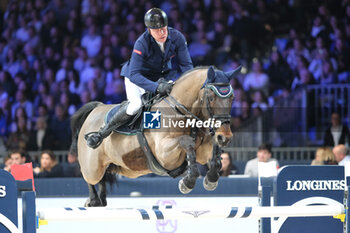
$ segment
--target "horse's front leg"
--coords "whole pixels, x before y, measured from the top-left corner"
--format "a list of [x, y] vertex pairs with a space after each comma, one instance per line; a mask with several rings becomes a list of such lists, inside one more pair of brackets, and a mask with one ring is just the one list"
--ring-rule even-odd
[[196, 164], [196, 159], [195, 148], [194, 150], [195, 144], [193, 138], [189, 136], [183, 136], [179, 139], [179, 143], [181, 147], [185, 150], [186, 154], [186, 159], [188, 163], [188, 166], [186, 174], [179, 182], [179, 189], [183, 194], [187, 194], [188, 193], [194, 188], [196, 181], [199, 176], [199, 172], [198, 168]]
[[222, 151], [220, 147], [219, 146], [215, 144], [213, 147], [213, 154], [209, 164], [209, 169], [204, 179], [203, 180], [203, 185], [206, 190], [211, 191], [215, 190], [218, 184], [218, 181], [220, 176], [219, 172], [222, 166], [221, 159], [221, 155]]

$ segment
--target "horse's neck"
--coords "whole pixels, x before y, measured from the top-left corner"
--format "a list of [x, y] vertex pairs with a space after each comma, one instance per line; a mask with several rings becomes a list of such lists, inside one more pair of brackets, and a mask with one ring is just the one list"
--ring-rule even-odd
[[190, 109], [192, 108], [194, 104], [198, 99], [200, 90], [204, 83], [206, 79], [206, 77], [207, 69], [200, 69], [189, 73], [188, 74], [177, 81], [176, 85], [175, 85], [171, 94], [177, 101], [185, 106]]

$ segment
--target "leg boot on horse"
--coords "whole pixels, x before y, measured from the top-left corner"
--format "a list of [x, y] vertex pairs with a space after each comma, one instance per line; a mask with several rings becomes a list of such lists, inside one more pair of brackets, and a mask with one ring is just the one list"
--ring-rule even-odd
[[128, 104], [126, 104], [121, 106], [119, 110], [117, 111], [109, 122], [97, 132], [91, 132], [85, 135], [85, 137], [88, 146], [94, 149], [96, 148], [102, 143], [103, 139], [110, 135], [113, 130], [116, 129], [124, 124], [130, 120], [133, 116], [127, 114], [126, 112]]
[[213, 154], [209, 164], [209, 170], [203, 180], [203, 185], [206, 190], [211, 191], [215, 190], [218, 184], [218, 181], [220, 176], [219, 172], [222, 166], [221, 160], [221, 156], [220, 156], [222, 152], [221, 148], [217, 145], [214, 145], [213, 150]]
[[186, 155], [187, 155], [186, 159], [188, 163], [187, 173], [184, 178], [182, 178], [179, 182], [178, 187], [179, 185], [179, 190], [184, 194], [186, 194], [190, 192], [194, 188], [196, 181], [199, 176], [199, 172], [198, 168], [196, 164], [196, 156], [194, 146], [195, 148], [195, 144], [192, 137], [188, 136], [182, 136], [179, 141], [180, 146], [186, 151]]

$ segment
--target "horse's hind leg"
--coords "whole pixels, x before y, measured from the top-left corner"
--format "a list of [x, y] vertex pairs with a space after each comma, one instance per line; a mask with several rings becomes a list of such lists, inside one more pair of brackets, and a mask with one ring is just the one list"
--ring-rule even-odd
[[199, 176], [199, 172], [198, 168], [196, 164], [196, 159], [194, 147], [195, 146], [193, 138], [189, 136], [182, 136], [179, 141], [181, 147], [185, 150], [187, 155], [186, 160], [187, 158], [188, 166], [187, 173], [184, 178], [182, 178], [179, 182], [179, 189], [183, 194], [187, 194], [188, 193], [194, 188], [196, 181], [196, 180]]
[[98, 184], [99, 189], [98, 194], [99, 198], [101, 202], [101, 206], [106, 206], [107, 204], [106, 195], [107, 197], [106, 182], [105, 175], [104, 177]]
[[220, 178], [219, 172], [222, 166], [221, 159], [221, 157], [220, 156], [222, 151], [221, 150], [218, 145], [214, 145], [212, 158], [210, 161], [209, 167], [210, 167], [204, 179], [203, 180], [203, 185], [206, 190], [211, 191], [215, 190], [218, 184], [219, 176]]
[[89, 197], [84, 206], [87, 207], [89, 207], [102, 206], [102, 202], [98, 194], [94, 185], [88, 184], [89, 193]]
[[92, 207], [101, 206], [105, 206], [107, 205], [107, 201], [106, 199], [107, 195], [106, 182], [106, 174], [98, 184], [98, 191], [96, 191], [96, 189], [94, 185], [88, 184], [89, 192], [89, 197], [85, 204], [85, 207]]

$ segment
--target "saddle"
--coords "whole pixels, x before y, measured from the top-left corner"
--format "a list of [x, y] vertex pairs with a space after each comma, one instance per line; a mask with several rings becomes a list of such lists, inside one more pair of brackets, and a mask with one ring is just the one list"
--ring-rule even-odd
[[[129, 136], [133, 136], [137, 134], [138, 132], [142, 132], [143, 130], [143, 118], [140, 116], [143, 116], [143, 112], [148, 111], [149, 111], [153, 104], [157, 102], [160, 98], [156, 98], [152, 101], [150, 100], [154, 97], [154, 93], [147, 92], [142, 95], [141, 99], [142, 103], [142, 106], [135, 115], [130, 121], [114, 130], [117, 134], [118, 133]], [[129, 104], [127, 103], [129, 102], [125, 101], [117, 105], [107, 112], [104, 121], [106, 125], [112, 118], [115, 113], [123, 106]]]
[[[143, 112], [150, 111], [151, 107], [156, 103], [162, 99], [162, 97], [155, 97], [153, 93], [147, 92], [141, 96], [142, 103], [142, 107], [138, 111], [133, 119], [130, 120], [130, 121], [114, 130], [117, 133], [129, 136], [133, 136], [136, 135], [140, 144], [141, 148], [147, 159], [147, 164], [149, 169], [155, 174], [162, 176], [170, 176], [174, 178], [178, 177], [186, 171], [187, 165], [186, 159], [181, 166], [173, 170], [168, 170], [161, 166], [153, 154], [144, 135], [143, 120]], [[105, 123], [108, 123], [116, 112], [124, 105], [129, 103], [125, 101], [120, 104], [116, 105], [115, 107], [108, 111], [104, 119]]]

